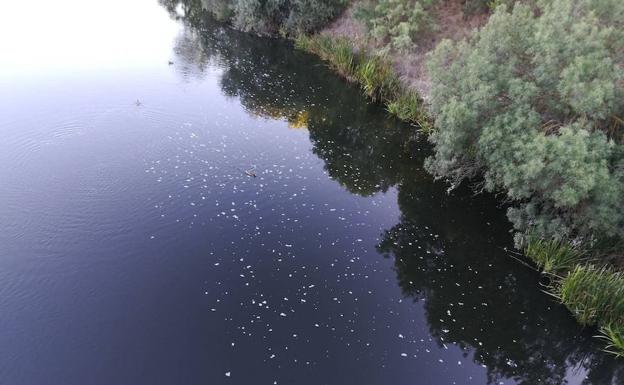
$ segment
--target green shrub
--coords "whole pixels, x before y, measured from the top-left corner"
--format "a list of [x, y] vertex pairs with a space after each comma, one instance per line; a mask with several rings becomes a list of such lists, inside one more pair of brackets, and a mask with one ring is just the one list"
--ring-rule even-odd
[[[488, 12], [494, 11], [498, 6], [505, 5], [511, 8], [516, 1], [517, 0], [464, 0], [462, 3], [462, 9], [465, 15], [471, 15]], [[530, 1], [524, 0], [525, 3]]]
[[622, 131], [621, 118], [624, 114], [624, 41], [621, 28], [624, 3], [610, 0], [611, 12], [594, 10], [600, 0], [554, 0], [539, 2], [539, 13], [520, 3], [509, 13], [504, 5], [497, 8], [486, 25], [469, 40], [455, 43], [444, 41], [434, 51], [427, 65], [432, 81], [431, 108], [436, 118], [436, 129], [430, 137], [436, 148], [434, 154], [427, 162], [427, 168], [437, 176], [445, 178], [455, 185], [466, 179], [483, 176], [483, 189], [491, 191], [504, 191], [509, 199], [518, 203], [509, 211], [509, 217], [519, 231], [531, 230], [540, 237], [589, 239], [604, 237], [624, 238], [624, 147], [619, 139]]
[[216, 18], [222, 21], [230, 21], [238, 29], [263, 35], [272, 35], [279, 34], [293, 36], [297, 34], [311, 32], [320, 28], [339, 13], [345, 6], [347, 0], [201, 0], [204, 8]]
[[433, 28], [434, 24], [431, 16], [428, 11], [435, 0], [377, 0], [361, 3], [356, 10], [355, 16], [367, 25], [369, 33], [377, 42], [382, 44], [388, 49], [394, 49], [403, 52], [407, 52], [415, 46], [418, 35]]

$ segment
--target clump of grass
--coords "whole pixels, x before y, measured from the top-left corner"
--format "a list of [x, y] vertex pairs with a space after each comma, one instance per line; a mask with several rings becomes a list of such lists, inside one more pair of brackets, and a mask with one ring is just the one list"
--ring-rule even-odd
[[334, 45], [333, 50], [334, 52], [332, 61], [338, 70], [344, 75], [349, 75], [353, 73], [356, 63], [356, 56], [352, 47], [351, 44], [345, 41], [339, 41]]
[[614, 325], [610, 324], [604, 326], [600, 328], [601, 335], [597, 337], [604, 339], [607, 343], [605, 351], [614, 355], [620, 358], [624, 358], [624, 326], [620, 325]]
[[582, 258], [582, 252], [567, 242], [553, 239], [547, 240], [533, 237], [529, 237], [524, 254], [528, 257], [543, 271], [550, 274], [560, 274], [570, 270], [580, 262]]
[[388, 102], [396, 99], [402, 90], [401, 84], [399, 79], [394, 72], [390, 64], [383, 57], [372, 55], [366, 55], [356, 67], [356, 78], [360, 84], [365, 94], [375, 101]]
[[319, 37], [315, 38], [313, 38], [310, 36], [305, 34], [301, 34], [294, 38], [295, 49], [296, 48], [302, 50], [308, 51], [312, 52], [314, 48], [318, 45]]
[[565, 241], [551, 239], [546, 240], [530, 236], [526, 243], [525, 254], [544, 272], [553, 276], [551, 283], [550, 290], [574, 315], [580, 324], [590, 326], [596, 325], [600, 327], [601, 338], [607, 341], [606, 351], [624, 359], [624, 273], [616, 271], [611, 268], [588, 265], [582, 251]]
[[420, 127], [421, 132], [428, 134], [434, 129], [424, 110], [424, 104], [422, 99], [418, 93], [412, 90], [408, 90], [403, 92], [394, 100], [388, 103], [387, 108], [390, 113], [398, 117], [399, 119], [415, 123]]
[[321, 59], [327, 61], [340, 75], [352, 79], [355, 73], [356, 63], [358, 60], [356, 52], [352, 44], [346, 39], [335, 39], [328, 36], [320, 35], [311, 36], [301, 35], [295, 39], [295, 47], [318, 55]]
[[579, 265], [562, 278], [557, 293], [563, 304], [567, 306], [575, 315], [581, 324], [588, 325], [598, 324], [603, 325], [613, 325], [624, 326], [624, 275], [620, 272], [616, 272], [606, 267], [584, 266]]
[[348, 39], [336, 38], [324, 35], [300, 35], [295, 40], [295, 48], [313, 53], [329, 63], [339, 74], [351, 81], [359, 83], [365, 95], [378, 102], [384, 103], [387, 107], [389, 112], [402, 120], [417, 123], [423, 131], [430, 132], [433, 127], [425, 109], [423, 101], [415, 91], [404, 87], [389, 61], [383, 56], [369, 54], [363, 51], [358, 51]]

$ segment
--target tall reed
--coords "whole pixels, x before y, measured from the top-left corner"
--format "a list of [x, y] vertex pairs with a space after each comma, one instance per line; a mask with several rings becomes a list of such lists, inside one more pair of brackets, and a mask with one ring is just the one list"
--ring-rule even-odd
[[525, 251], [526, 256], [530, 258], [537, 266], [545, 272], [551, 274], [559, 274], [570, 270], [582, 260], [582, 252], [567, 242], [553, 239], [547, 240], [534, 237], [529, 237]]
[[557, 294], [561, 300], [575, 315], [579, 322], [585, 325], [591, 325], [595, 324], [604, 325], [624, 326], [624, 275], [620, 272], [616, 272], [609, 268], [590, 265], [584, 266], [578, 265], [564, 277], [561, 280]]
[[590, 326], [597, 325], [600, 330], [600, 337], [607, 342], [606, 351], [624, 359], [624, 273], [616, 271], [611, 268], [591, 265], [583, 255], [582, 251], [565, 241], [555, 240], [547, 240], [529, 237], [525, 250], [525, 255], [531, 259], [542, 271], [552, 277], [550, 288], [551, 292], [570, 310], [581, 324]]

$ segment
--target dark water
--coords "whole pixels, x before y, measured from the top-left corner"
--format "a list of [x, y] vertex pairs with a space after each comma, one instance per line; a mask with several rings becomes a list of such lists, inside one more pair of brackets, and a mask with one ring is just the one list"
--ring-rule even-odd
[[147, 1], [125, 2], [111, 1], [95, 5], [41, 3], [41, 13], [6, 12], [2, 38], [6, 55], [0, 91], [0, 384], [475, 384], [621, 384], [624, 380], [623, 366], [601, 352], [590, 330], [580, 330], [567, 312], [540, 290], [537, 274], [509, 256], [511, 238], [503, 210], [492, 197], [474, 196], [466, 188], [448, 194], [443, 184], [434, 183], [421, 167], [429, 149], [413, 128], [394, 121], [334, 75], [317, 59], [291, 49], [285, 42], [242, 35], [202, 18], [196, 5]]

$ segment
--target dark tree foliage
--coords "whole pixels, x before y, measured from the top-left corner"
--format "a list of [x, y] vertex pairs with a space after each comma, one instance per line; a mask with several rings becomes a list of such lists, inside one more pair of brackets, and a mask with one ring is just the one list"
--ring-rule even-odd
[[469, 40], [456, 43], [445, 41], [438, 46], [428, 63], [433, 85], [431, 103], [438, 129], [432, 136], [436, 154], [428, 161], [428, 170], [456, 185], [464, 180], [484, 176], [483, 189], [490, 191], [502, 191], [516, 204], [509, 212], [509, 217], [520, 232], [528, 231], [543, 237], [568, 238], [593, 242], [599, 239], [610, 239], [609, 243], [624, 239], [624, 148], [623, 144], [624, 110], [624, 2], [617, 0], [539, 0], [535, 8], [518, 2], [510, 12], [505, 6], [498, 6], [487, 24]]
[[583, 385], [618, 385], [624, 378], [624, 373], [617, 359], [601, 352], [599, 342], [592, 338], [594, 329], [577, 336], [578, 326], [566, 310], [543, 293], [533, 271], [520, 269], [491, 239], [504, 237], [504, 217], [499, 210], [493, 210], [492, 200], [488, 196], [472, 197], [462, 187], [455, 194], [446, 195], [441, 187], [432, 183], [423, 183], [423, 179], [409, 179], [399, 189], [399, 203], [402, 213], [399, 223], [385, 232], [378, 247], [379, 251], [394, 259], [398, 282], [405, 295], [417, 301], [423, 301], [431, 333], [443, 344], [458, 346], [476, 362], [487, 367], [488, 384], [498, 384], [510, 378], [523, 385], [543, 384], [548, 385], [566, 384], [569, 367], [577, 367], [586, 370], [587, 378]]
[[346, 0], [202, 0], [202, 6], [218, 20], [231, 22], [234, 27], [243, 31], [266, 35], [295, 35], [299, 33], [311, 32], [318, 29], [324, 25], [341, 11], [346, 3]]

